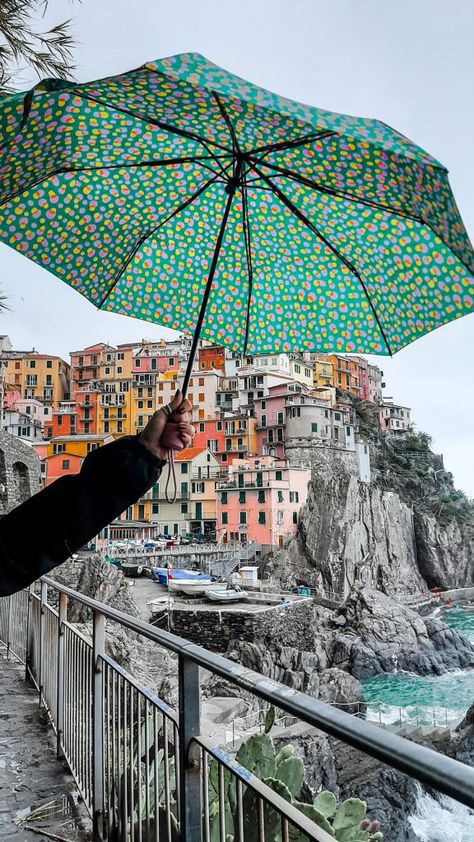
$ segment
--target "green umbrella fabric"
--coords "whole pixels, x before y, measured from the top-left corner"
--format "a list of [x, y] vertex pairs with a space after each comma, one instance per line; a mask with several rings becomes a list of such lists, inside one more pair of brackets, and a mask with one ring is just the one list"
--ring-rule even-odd
[[[442, 324], [471, 312], [474, 305], [474, 253], [451, 192], [445, 168], [422, 149], [380, 121], [345, 116], [295, 102], [251, 84], [193, 53], [156, 61], [125, 74], [86, 84], [47, 79], [28, 93], [0, 100], [1, 161], [0, 239], [64, 280], [98, 307], [182, 330], [194, 330], [201, 314], [203, 337], [241, 352], [308, 351], [390, 354]], [[207, 286], [207, 312], [200, 310]]]

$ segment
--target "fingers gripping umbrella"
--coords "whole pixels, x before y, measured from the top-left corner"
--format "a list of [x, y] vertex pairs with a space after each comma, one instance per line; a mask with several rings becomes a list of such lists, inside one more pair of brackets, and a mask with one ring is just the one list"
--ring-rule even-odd
[[183, 387], [186, 392], [199, 336], [248, 354], [292, 351], [392, 353], [440, 325], [474, 310], [474, 253], [450, 190], [445, 168], [423, 150], [381, 122], [341, 115], [291, 101], [244, 81], [193, 53], [156, 61], [123, 75], [83, 84], [47, 79], [27, 94], [8, 97], [0, 102], [1, 153], [0, 238], [59, 277], [100, 308], [194, 332], [194, 343]]

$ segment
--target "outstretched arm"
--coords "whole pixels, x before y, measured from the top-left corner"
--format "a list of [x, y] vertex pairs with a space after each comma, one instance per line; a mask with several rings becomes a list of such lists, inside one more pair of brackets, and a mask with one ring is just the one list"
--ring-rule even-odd
[[79, 474], [61, 478], [22, 504], [0, 520], [0, 597], [21, 589], [49, 571], [90, 540], [148, 490], [158, 479], [167, 453], [159, 445], [167, 420], [180, 423], [180, 435], [185, 446], [191, 443], [194, 430], [190, 425], [190, 403], [182, 400], [179, 391], [171, 405], [175, 413], [168, 418], [163, 410], [157, 411], [139, 437], [124, 437], [92, 452], [86, 457]]

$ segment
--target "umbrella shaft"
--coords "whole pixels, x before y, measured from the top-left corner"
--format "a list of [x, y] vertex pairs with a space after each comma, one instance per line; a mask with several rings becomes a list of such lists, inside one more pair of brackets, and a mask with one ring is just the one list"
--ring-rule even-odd
[[239, 180], [242, 163], [241, 159], [237, 158], [234, 174], [227, 184], [226, 191], [228, 195], [224, 212], [219, 232], [214, 251], [204, 294], [198, 318], [195, 329], [189, 357], [186, 371], [181, 390], [184, 398], [186, 396], [193, 368], [199, 342], [200, 335], [209, 299], [213, 281], [218, 262], [220, 252], [235, 190]]

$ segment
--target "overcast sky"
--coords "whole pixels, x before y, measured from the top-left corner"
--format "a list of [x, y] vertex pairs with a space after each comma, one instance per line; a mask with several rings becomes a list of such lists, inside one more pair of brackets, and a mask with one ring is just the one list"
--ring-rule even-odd
[[[236, 0], [174, 0], [86, 0], [76, 6], [65, 0], [51, 0], [48, 20], [55, 22], [72, 16], [78, 44], [76, 55], [78, 79], [88, 80], [130, 69], [150, 60], [181, 52], [198, 52], [235, 73], [286, 96], [332, 110], [381, 119], [408, 136], [449, 168], [451, 184], [470, 236], [474, 239], [474, 111], [473, 107], [474, 57], [474, 0]], [[473, 388], [474, 316], [469, 316], [416, 342], [392, 358], [377, 358], [385, 373], [388, 394], [413, 409], [415, 423], [433, 436], [435, 450], [444, 453], [446, 468], [453, 471], [458, 485], [474, 498], [474, 392]], [[100, 312], [57, 279], [0, 243], [0, 283], [10, 299], [11, 312], [1, 315], [0, 332], [9, 334], [14, 346], [58, 354], [68, 359], [68, 352], [100, 340], [116, 343], [166, 334], [163, 329], [122, 316]], [[25, 88], [31, 82], [25, 73]]]

